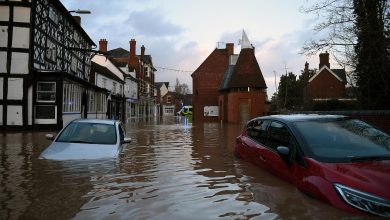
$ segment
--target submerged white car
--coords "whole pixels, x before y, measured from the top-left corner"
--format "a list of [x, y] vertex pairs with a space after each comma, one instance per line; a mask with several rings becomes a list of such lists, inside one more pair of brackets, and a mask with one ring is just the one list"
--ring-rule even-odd
[[125, 145], [131, 142], [131, 138], [126, 137], [126, 132], [123, 125], [120, 121], [112, 120], [88, 119], [76, 119], [71, 122], [64, 128], [63, 128], [55, 139], [53, 134], [46, 134], [47, 139], [53, 140], [52, 144], [42, 152], [39, 158], [41, 159], [58, 160], [74, 160], [93, 159], [112, 158], [116, 158], [124, 146]]

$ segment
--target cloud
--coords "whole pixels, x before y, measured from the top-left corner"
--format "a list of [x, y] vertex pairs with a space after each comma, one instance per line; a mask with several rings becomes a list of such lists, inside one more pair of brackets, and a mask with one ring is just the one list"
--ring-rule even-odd
[[153, 37], [158, 37], [173, 36], [181, 34], [184, 30], [184, 28], [174, 24], [168, 20], [160, 10], [156, 9], [147, 9], [147, 10], [131, 12], [128, 18], [125, 23], [130, 24], [133, 26], [135, 32], [140, 35], [144, 36]]

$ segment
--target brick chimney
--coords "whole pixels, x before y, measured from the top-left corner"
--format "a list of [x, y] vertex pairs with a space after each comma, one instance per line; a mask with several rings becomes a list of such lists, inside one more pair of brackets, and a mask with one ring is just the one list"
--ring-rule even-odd
[[129, 59], [128, 64], [129, 68], [137, 68], [138, 66], [138, 60], [136, 56], [136, 43], [135, 39], [132, 39], [129, 41], [130, 47]]
[[107, 53], [107, 47], [108, 43], [106, 39], [100, 39], [99, 42], [99, 51], [103, 53]]
[[141, 57], [144, 57], [145, 53], [145, 48], [143, 44], [141, 47]]
[[329, 53], [326, 51], [325, 53], [321, 53], [319, 56], [320, 60], [319, 67], [320, 70], [325, 64], [328, 68], [330, 68], [329, 57]]
[[229, 56], [234, 54], [234, 43], [226, 43], [226, 49]]

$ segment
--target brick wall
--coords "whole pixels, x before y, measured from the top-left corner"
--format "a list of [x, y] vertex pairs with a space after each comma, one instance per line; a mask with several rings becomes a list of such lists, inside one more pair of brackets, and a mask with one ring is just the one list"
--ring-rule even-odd
[[309, 83], [309, 92], [309, 97], [310, 99], [321, 98], [335, 98], [333, 99], [341, 98], [345, 97], [345, 87], [344, 83], [340, 81], [326, 69], [323, 70], [323, 71], [310, 82]]

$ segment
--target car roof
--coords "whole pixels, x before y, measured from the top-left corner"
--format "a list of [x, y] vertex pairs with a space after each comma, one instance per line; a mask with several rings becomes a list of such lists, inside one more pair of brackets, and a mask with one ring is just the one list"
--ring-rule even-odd
[[291, 114], [289, 115], [276, 115], [264, 116], [253, 119], [253, 120], [260, 119], [273, 119], [285, 122], [305, 121], [312, 120], [331, 119], [338, 119], [345, 118], [348, 116], [340, 115], [329, 115], [309, 114]]
[[117, 120], [105, 119], [75, 119], [77, 120], [73, 120], [72, 123], [76, 122], [77, 123], [90, 123], [103, 124], [116, 125], [114, 124], [118, 121]]

